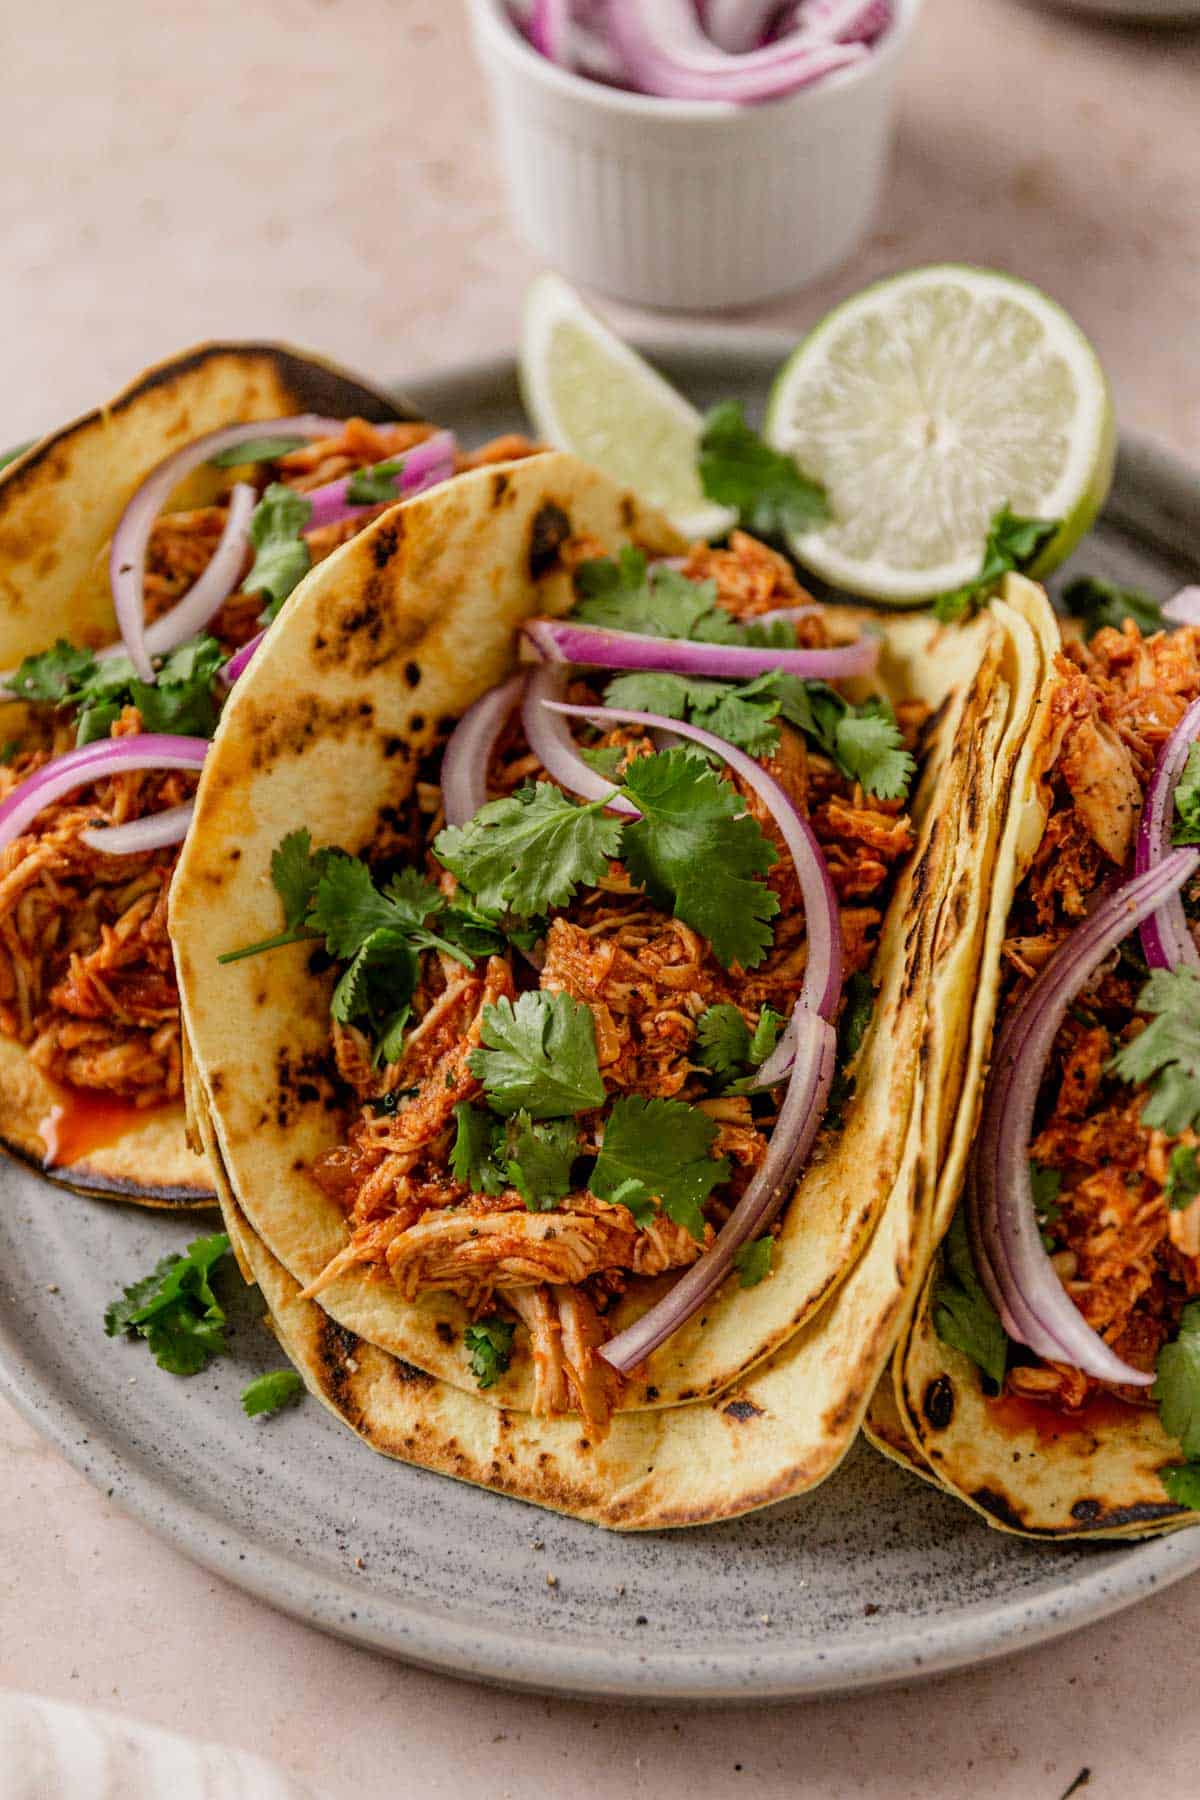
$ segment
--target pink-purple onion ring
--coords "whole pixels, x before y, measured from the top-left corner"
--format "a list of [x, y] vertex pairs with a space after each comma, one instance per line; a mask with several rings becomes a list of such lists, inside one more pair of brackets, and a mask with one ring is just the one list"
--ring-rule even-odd
[[544, 659], [607, 669], [648, 670], [703, 677], [744, 680], [779, 670], [801, 678], [833, 681], [869, 674], [878, 662], [881, 641], [873, 635], [864, 635], [851, 644], [822, 649], [787, 649], [766, 646], [728, 645], [687, 639], [661, 638], [566, 620], [539, 618], [528, 621], [523, 628], [526, 637]]
[[199, 774], [209, 747], [205, 739], [164, 734], [139, 734], [125, 737], [104, 739], [70, 751], [39, 768], [0, 803], [0, 852], [22, 835], [43, 810], [75, 789], [118, 774], [130, 772], [179, 770]]

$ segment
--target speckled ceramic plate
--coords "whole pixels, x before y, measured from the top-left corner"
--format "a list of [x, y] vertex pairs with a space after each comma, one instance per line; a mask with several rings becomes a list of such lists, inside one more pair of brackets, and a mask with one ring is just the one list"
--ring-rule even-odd
[[[718, 1528], [625, 1538], [372, 1456], [312, 1401], [270, 1420], [246, 1421], [238, 1397], [247, 1378], [280, 1359], [258, 1324], [259, 1302], [229, 1278], [235, 1354], [188, 1381], [157, 1371], [143, 1345], [105, 1339], [101, 1314], [114, 1293], [196, 1232], [194, 1223], [64, 1194], [18, 1166], [0, 1167], [0, 1383], [20, 1408], [98, 1486], [206, 1566], [301, 1618], [353, 1640], [444, 1671], [520, 1687], [632, 1699], [756, 1700], [849, 1691], [951, 1669], [1047, 1639], [1109, 1614], [1200, 1566], [1200, 1531], [1135, 1547], [1049, 1547], [993, 1534], [972, 1513], [859, 1446], [836, 1477], [811, 1496]], [[1146, 446], [1124, 445], [1112, 504], [1077, 564], [1164, 594], [1199, 574], [1195, 529], [1200, 479]], [[757, 411], [784, 343], [710, 335], [656, 351], [660, 366], [700, 403], [738, 393]], [[407, 385], [410, 399], [472, 440], [519, 424], [514, 370], [507, 361]]]

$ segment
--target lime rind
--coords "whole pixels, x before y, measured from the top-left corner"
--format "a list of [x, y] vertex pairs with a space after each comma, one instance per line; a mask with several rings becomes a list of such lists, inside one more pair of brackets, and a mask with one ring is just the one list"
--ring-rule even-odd
[[1117, 434], [1107, 382], [1092, 346], [1058, 304], [1017, 278], [963, 265], [937, 265], [880, 281], [829, 313], [797, 348], [776, 378], [768, 404], [766, 436], [828, 490], [834, 522], [793, 539], [791, 549], [804, 566], [845, 591], [894, 605], [919, 605], [970, 580], [977, 571], [989, 520], [1002, 503], [1027, 516], [1062, 518], [1062, 527], [1042, 554], [1034, 572], [1041, 576], [1064, 560], [1096, 518], [1111, 483]]
[[700, 414], [635, 351], [615, 336], [559, 277], [547, 273], [532, 283], [525, 304], [519, 371], [523, 402], [539, 435], [560, 449], [572, 452], [636, 492], [643, 501], [659, 508], [686, 538], [715, 538], [727, 533], [737, 516], [705, 498], [696, 467], [701, 422]]

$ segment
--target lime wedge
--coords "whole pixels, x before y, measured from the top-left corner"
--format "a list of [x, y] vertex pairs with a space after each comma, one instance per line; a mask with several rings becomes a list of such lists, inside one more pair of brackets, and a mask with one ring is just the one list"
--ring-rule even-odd
[[791, 550], [804, 565], [846, 592], [895, 604], [914, 604], [964, 584], [978, 573], [990, 518], [1005, 504], [1022, 517], [1063, 521], [1031, 572], [1042, 576], [1063, 561], [1095, 520], [1112, 480], [1116, 435], [1109, 389], [1095, 351], [1065, 312], [1037, 289], [1008, 275], [965, 266], [943, 265], [914, 270], [876, 284], [831, 312], [798, 347], [774, 381], [765, 435], [826, 489], [833, 518], [792, 541]]
[[526, 299], [520, 356], [522, 398], [540, 437], [581, 457], [664, 512], [683, 535], [697, 539], [722, 535], [736, 522], [735, 515], [705, 498], [697, 473], [697, 449], [702, 420], [694, 408], [633, 350], [619, 340], [559, 277], [547, 273], [533, 282]]

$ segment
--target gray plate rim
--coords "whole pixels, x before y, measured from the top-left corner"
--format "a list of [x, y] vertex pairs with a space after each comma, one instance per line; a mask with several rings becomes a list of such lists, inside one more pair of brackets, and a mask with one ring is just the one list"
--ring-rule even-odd
[[[380, 1625], [358, 1615], [364, 1599], [362, 1584], [329, 1577], [298, 1556], [281, 1554], [191, 1502], [163, 1477], [123, 1458], [117, 1447], [98, 1435], [83, 1394], [64, 1391], [48, 1374], [27, 1362], [15, 1327], [0, 1313], [0, 1393], [99, 1491], [119, 1489], [121, 1507], [211, 1572], [307, 1624], [430, 1670], [518, 1689], [581, 1698], [745, 1704], [851, 1693], [947, 1672], [1047, 1642], [1105, 1618], [1200, 1568], [1200, 1530], [1127, 1547], [1116, 1567], [1065, 1570], [1061, 1585], [1005, 1601], [980, 1601], [914, 1625], [890, 1620], [871, 1643], [789, 1644], [784, 1637], [755, 1651], [752, 1690], [746, 1691], [747, 1655], [737, 1649], [656, 1650], [638, 1660], [635, 1672], [557, 1634], [543, 1642], [521, 1641], [422, 1604], [388, 1602]], [[683, 384], [721, 358], [732, 382], [762, 381], [794, 344], [794, 339], [765, 331], [720, 332], [709, 329], [681, 338], [638, 339], [640, 348]], [[1156, 497], [1154, 542], [1185, 563], [1195, 558], [1185, 521], [1200, 492], [1200, 478], [1175, 455], [1145, 440], [1122, 434], [1119, 476]], [[495, 356], [429, 373], [398, 385], [408, 397], [468, 405], [512, 391], [515, 366], [512, 356]], [[1119, 497], [1108, 513], [1121, 519]]]

